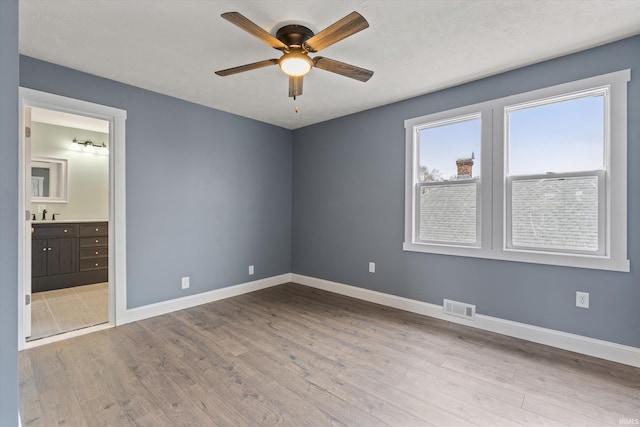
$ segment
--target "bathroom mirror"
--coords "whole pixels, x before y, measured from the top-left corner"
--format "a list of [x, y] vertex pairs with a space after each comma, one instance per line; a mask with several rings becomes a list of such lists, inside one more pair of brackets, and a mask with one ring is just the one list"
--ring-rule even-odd
[[39, 157], [33, 157], [31, 161], [31, 202], [67, 203], [67, 159], [63, 159]]

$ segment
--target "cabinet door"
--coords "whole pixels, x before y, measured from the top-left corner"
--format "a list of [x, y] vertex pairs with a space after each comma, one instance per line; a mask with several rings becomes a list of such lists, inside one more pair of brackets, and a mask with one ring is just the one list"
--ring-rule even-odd
[[33, 239], [31, 247], [32, 255], [32, 277], [38, 277], [45, 276], [47, 272], [47, 240]]
[[49, 239], [48, 242], [49, 247], [47, 249], [47, 271], [48, 275], [52, 275], [72, 273], [77, 272], [77, 257], [78, 255], [76, 243], [76, 239], [70, 238], [72, 239]]

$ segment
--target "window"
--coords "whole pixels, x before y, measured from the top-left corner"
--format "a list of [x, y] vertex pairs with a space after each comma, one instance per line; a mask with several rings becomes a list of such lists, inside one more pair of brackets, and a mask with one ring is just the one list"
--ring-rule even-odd
[[405, 250], [620, 271], [629, 271], [626, 249], [626, 84], [630, 79], [630, 70], [617, 72], [457, 109], [406, 120], [406, 191]]
[[507, 248], [604, 255], [605, 216], [604, 212], [606, 171], [605, 159], [606, 87], [595, 90], [505, 107], [507, 158], [506, 222], [507, 226]]
[[441, 122], [430, 123], [425, 126], [417, 128], [417, 143], [418, 157], [417, 177], [419, 201], [416, 202], [417, 240], [424, 242], [478, 246], [479, 231], [478, 227], [479, 167], [480, 159], [475, 157], [475, 152], [480, 152], [481, 137], [479, 113], [468, 116], [459, 117]]

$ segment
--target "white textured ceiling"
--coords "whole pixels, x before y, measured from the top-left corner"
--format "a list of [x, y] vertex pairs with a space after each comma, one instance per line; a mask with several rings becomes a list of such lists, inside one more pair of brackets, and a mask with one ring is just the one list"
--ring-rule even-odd
[[[412, 97], [602, 44], [640, 33], [640, 0], [340, 0], [307, 1], [299, 0], [20, 0], [20, 53], [100, 76], [287, 128], [293, 129]], [[317, 32], [354, 10], [362, 14], [370, 24], [369, 28], [321, 51], [320, 55], [369, 69], [376, 73], [365, 83], [314, 68], [304, 79], [304, 94], [295, 101], [288, 97], [288, 78], [275, 66], [226, 77], [218, 77], [213, 71], [280, 56], [278, 52], [220, 17], [223, 12], [238, 11], [272, 34], [285, 23], [300, 23]]]

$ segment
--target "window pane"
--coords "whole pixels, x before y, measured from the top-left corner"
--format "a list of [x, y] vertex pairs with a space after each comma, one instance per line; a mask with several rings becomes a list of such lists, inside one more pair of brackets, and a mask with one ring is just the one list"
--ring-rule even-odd
[[[32, 179], [32, 196], [41, 197], [49, 197], [50, 168], [32, 167], [31, 171]], [[36, 183], [36, 188], [34, 188], [34, 183]], [[35, 195], [33, 191], [37, 191]]]
[[476, 233], [476, 182], [447, 185], [420, 186], [419, 231], [419, 239], [425, 241], [432, 241], [462, 244], [476, 244], [477, 240]]
[[431, 182], [462, 179], [475, 178], [480, 176], [481, 119], [478, 115], [472, 118], [424, 128], [419, 131], [419, 138], [418, 182]]
[[514, 247], [539, 248], [561, 250], [598, 251], [598, 176], [593, 176], [535, 180], [512, 180], [512, 243]]
[[604, 163], [604, 94], [567, 100], [508, 112], [508, 136], [509, 176], [585, 171], [602, 170]]

